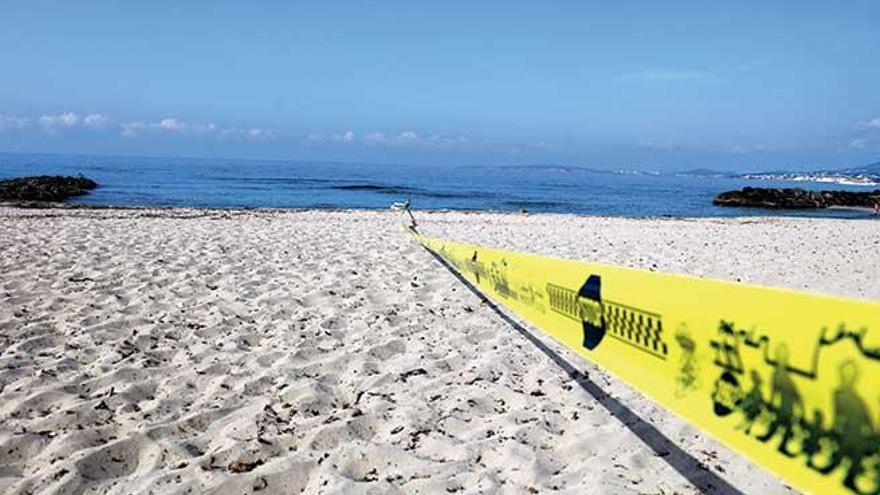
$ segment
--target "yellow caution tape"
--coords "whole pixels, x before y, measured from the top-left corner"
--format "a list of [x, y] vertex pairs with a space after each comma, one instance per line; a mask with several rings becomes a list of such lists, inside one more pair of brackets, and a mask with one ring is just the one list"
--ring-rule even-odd
[[818, 494], [847, 493], [880, 494], [880, 304], [771, 288], [518, 253], [425, 237], [412, 230], [420, 243], [445, 260], [476, 287], [546, 333], [801, 490]]

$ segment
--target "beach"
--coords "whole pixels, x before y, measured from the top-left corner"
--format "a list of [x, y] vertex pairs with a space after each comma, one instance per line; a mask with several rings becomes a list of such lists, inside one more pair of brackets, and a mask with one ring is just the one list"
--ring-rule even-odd
[[[0, 209], [0, 492], [17, 493], [691, 493], [795, 493], [786, 485], [531, 327], [500, 315], [462, 284], [401, 228], [401, 214], [384, 211], [144, 209]], [[880, 221], [766, 217], [678, 219], [636, 219], [547, 214], [415, 212], [426, 235], [546, 255], [866, 299], [880, 300]]]

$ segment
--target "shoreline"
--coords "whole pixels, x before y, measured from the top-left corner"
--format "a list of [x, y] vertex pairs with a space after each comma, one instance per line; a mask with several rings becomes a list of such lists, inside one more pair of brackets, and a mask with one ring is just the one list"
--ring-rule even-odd
[[[859, 212], [866, 215], [855, 217], [838, 217], [831, 215], [822, 215], [820, 209], [816, 215], [811, 215], [812, 210], [763, 209], [759, 212], [750, 214], [699, 216], [675, 215], [637, 216], [586, 214], [568, 212], [532, 211], [456, 209], [413, 209], [413, 214], [420, 214], [504, 215], [521, 217], [536, 216], [560, 216], [578, 218], [648, 220], [758, 219], [792, 218], [796, 219], [839, 220], [861, 221], [875, 219], [880, 219], [871, 208], [836, 206], [831, 206], [824, 211], [836, 211]], [[388, 208], [358, 207], [239, 207], [152, 205], [126, 205], [26, 202], [0, 202], [0, 208], [31, 210], [67, 210], [71, 211], [86, 210], [144, 211], [148, 210], [167, 211], [181, 210], [192, 211], [242, 212], [263, 212], [267, 213], [306, 212], [389, 212], [391, 203]], [[769, 214], [777, 210], [779, 214]], [[750, 208], [740, 208], [745, 211]]]

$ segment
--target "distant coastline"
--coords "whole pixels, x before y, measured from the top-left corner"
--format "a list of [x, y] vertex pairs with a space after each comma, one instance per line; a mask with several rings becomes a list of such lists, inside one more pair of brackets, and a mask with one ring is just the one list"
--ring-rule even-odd
[[754, 180], [790, 181], [799, 182], [831, 183], [836, 184], [858, 186], [875, 186], [880, 185], [880, 175], [866, 174], [854, 174], [819, 172], [809, 172], [803, 173], [783, 172], [781, 173], [758, 173], [742, 174], [741, 177], [745, 179]]
[[862, 166], [833, 170], [822, 170], [802, 172], [784, 171], [775, 171], [739, 174], [740, 178], [755, 180], [791, 181], [796, 182], [830, 183], [853, 186], [875, 186], [880, 185], [880, 162]]

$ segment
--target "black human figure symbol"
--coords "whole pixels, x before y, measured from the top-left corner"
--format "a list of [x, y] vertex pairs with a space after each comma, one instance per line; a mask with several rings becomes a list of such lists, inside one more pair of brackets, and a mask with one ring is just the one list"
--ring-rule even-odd
[[808, 434], [804, 439], [802, 443], [802, 452], [807, 456], [807, 465], [812, 468], [817, 469], [813, 461], [814, 455], [821, 451], [821, 440], [825, 435], [823, 428], [824, 417], [820, 409], [814, 410], [813, 421], [806, 426]]
[[844, 481], [845, 486], [857, 492], [854, 481], [863, 471], [862, 461], [874, 452], [874, 445], [873, 428], [868, 410], [865, 403], [859, 396], [855, 386], [858, 376], [858, 367], [854, 361], [848, 360], [839, 366], [840, 386], [834, 391], [834, 419], [832, 429], [832, 434], [837, 446], [830, 463], [820, 471], [826, 474], [834, 470], [845, 459], [850, 460]]
[[677, 380], [678, 385], [676, 392], [676, 397], [682, 397], [694, 389], [698, 386], [697, 381], [698, 367], [695, 353], [696, 351], [696, 343], [691, 336], [686, 325], [683, 322], [679, 327], [676, 334], [676, 340], [681, 348], [682, 352], [679, 369], [679, 374]]
[[762, 380], [760, 374], [755, 370], [751, 371], [752, 388], [743, 396], [740, 407], [744, 416], [744, 420], [737, 428], [745, 428], [744, 433], [749, 434], [755, 421], [764, 409], [764, 402], [761, 390]]
[[743, 363], [739, 351], [739, 338], [736, 334], [732, 322], [721, 321], [719, 327], [720, 341], [712, 344], [716, 350], [716, 364], [728, 370], [738, 373], [743, 373]]
[[792, 458], [794, 454], [788, 451], [787, 445], [793, 434], [793, 428], [803, 415], [803, 404], [802, 399], [789, 373], [788, 366], [789, 351], [786, 343], [781, 343], [777, 346], [775, 355], [776, 367], [772, 376], [772, 391], [768, 402], [769, 408], [775, 412], [775, 416], [766, 433], [758, 438], [761, 442], [765, 442], [774, 436], [781, 427], [783, 431], [783, 435], [778, 448], [779, 452]]
[[504, 297], [509, 297], [511, 294], [511, 290], [508, 282], [507, 273], [508, 265], [506, 259], [502, 259], [500, 263], [496, 264], [494, 261], [491, 265], [493, 271], [490, 275], [496, 292]]
[[470, 267], [469, 265], [471, 271], [474, 275], [479, 286], [480, 282], [480, 271], [478, 265], [478, 252], [475, 250], [470, 260]]

